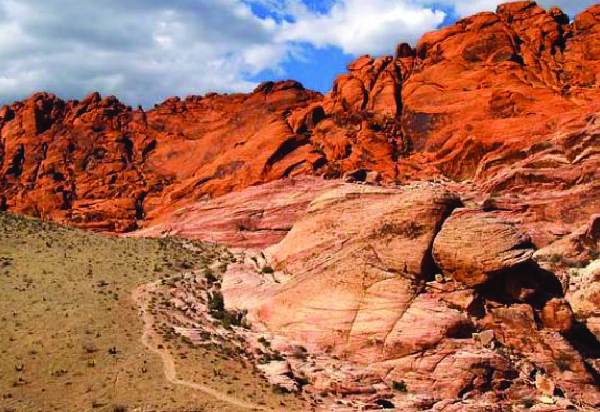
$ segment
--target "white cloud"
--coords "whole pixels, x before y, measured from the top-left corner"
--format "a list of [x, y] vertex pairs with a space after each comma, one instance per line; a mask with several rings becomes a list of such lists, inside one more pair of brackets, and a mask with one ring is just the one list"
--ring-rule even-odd
[[336, 2], [326, 14], [311, 12], [300, 2], [293, 2], [289, 8], [295, 12], [296, 21], [291, 23], [284, 22], [278, 38], [284, 41], [301, 41], [310, 43], [318, 47], [333, 46], [339, 47], [346, 53], [355, 55], [364, 54], [377, 54], [389, 52], [399, 40], [415, 42], [420, 35], [439, 26], [445, 18], [445, 13], [413, 4], [407, 1], [371, 0], [346, 0]]
[[250, 8], [239, 0], [107, 0], [100, 2], [73, 0], [0, 0], [0, 80], [0, 103], [8, 103], [16, 99], [21, 99], [38, 90], [49, 90], [67, 98], [80, 98], [91, 91], [99, 90], [104, 94], [114, 94], [131, 104], [151, 105], [173, 94], [182, 95], [212, 91], [247, 91], [256, 85], [246, 78], [266, 68], [276, 68], [286, 56], [285, 47], [274, 42], [277, 25], [270, 19], [262, 19], [252, 14]]
[[[333, 46], [353, 55], [391, 53], [396, 43], [402, 41], [415, 42], [424, 32], [435, 29], [446, 17], [440, 6], [459, 15], [494, 9], [500, 1], [486, 0], [462, 1], [452, 0], [127, 0], [83, 1], [79, 0], [0, 0], [0, 104], [23, 98], [38, 90], [48, 90], [66, 98], [79, 98], [96, 89], [105, 94], [113, 94], [130, 104], [152, 105], [170, 95], [183, 95], [210, 91], [231, 92], [251, 90], [256, 84], [249, 78], [264, 70], [282, 73], [282, 64], [286, 59], [301, 60], [305, 58], [304, 47], [307, 43], [317, 47]], [[566, 12], [573, 14], [590, 5], [593, 1], [559, 1]], [[268, 17], [253, 15], [251, 5], [259, 4], [268, 12]], [[545, 6], [551, 6], [551, 0], [538, 2]], [[314, 6], [307, 8], [306, 1]]]

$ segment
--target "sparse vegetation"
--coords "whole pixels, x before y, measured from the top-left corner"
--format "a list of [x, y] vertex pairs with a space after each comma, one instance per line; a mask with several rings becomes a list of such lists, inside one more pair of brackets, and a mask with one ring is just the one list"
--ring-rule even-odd
[[531, 409], [535, 405], [535, 401], [531, 398], [526, 398], [522, 399], [522, 404], [524, 408]]
[[[243, 411], [197, 391], [192, 398], [188, 387], [167, 384], [160, 358], [143, 346], [140, 339], [143, 325], [138, 309], [129, 296], [139, 285], [161, 280], [156, 295], [149, 301], [148, 310], [157, 316], [182, 313], [176, 300], [166, 299], [174, 288], [180, 287], [184, 279], [183, 273], [199, 269], [198, 281], [217, 289], [225, 263], [234, 261], [233, 255], [222, 247], [195, 241], [186, 241], [169, 237], [158, 239], [119, 238], [63, 227], [52, 223], [0, 213], [0, 325], [0, 387], [5, 388], [0, 399], [0, 408], [31, 412], [96, 410], [103, 412], [145, 410], [220, 410]], [[178, 378], [211, 385], [240, 399], [255, 392], [253, 402], [261, 402], [271, 409], [280, 405], [281, 399], [252, 369], [241, 365], [234, 341], [222, 346], [214, 342], [216, 336], [206, 332], [200, 336], [208, 342], [200, 347], [175, 330], [174, 324], [162, 322], [155, 325], [161, 340], [154, 343], [157, 349], [170, 351], [177, 363]], [[244, 313], [223, 313], [222, 325], [245, 325]], [[213, 293], [211, 305], [216, 310], [225, 310], [221, 295]], [[196, 294], [200, 287], [193, 276], [185, 279]], [[222, 377], [214, 378], [211, 372], [213, 365], [222, 371]], [[286, 404], [293, 406], [295, 399], [286, 397]]]
[[381, 230], [381, 234], [386, 235], [402, 236], [411, 239], [415, 239], [422, 235], [423, 231], [422, 226], [417, 223], [413, 221], [408, 222], [396, 223], [386, 223], [382, 226]]
[[402, 380], [400, 381], [393, 381], [392, 384], [392, 388], [394, 391], [403, 392], [407, 392], [408, 390], [406, 383]]
[[261, 336], [258, 340], [258, 342], [266, 348], [270, 348], [271, 344], [270, 343], [266, 338]]
[[224, 301], [222, 293], [218, 290], [217, 290], [209, 294], [208, 307], [216, 318], [223, 319], [223, 314], [225, 310]]
[[210, 269], [207, 269], [204, 274], [205, 276], [205, 278], [208, 284], [211, 285], [219, 280]]
[[263, 274], [272, 274], [274, 273], [274, 269], [272, 267], [268, 266], [264, 266], [261, 271], [262, 271]]

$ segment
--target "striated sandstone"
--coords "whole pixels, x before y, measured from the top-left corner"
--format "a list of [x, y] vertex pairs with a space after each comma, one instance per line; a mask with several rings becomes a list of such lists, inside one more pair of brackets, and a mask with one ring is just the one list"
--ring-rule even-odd
[[435, 240], [433, 247], [433, 256], [436, 262], [445, 273], [451, 275], [454, 279], [472, 287], [484, 283], [497, 274], [512, 268], [531, 259], [534, 251], [529, 236], [519, 231], [512, 225], [498, 218], [492, 213], [481, 212], [473, 210], [455, 210], [449, 219], [445, 222]]
[[324, 192], [344, 186], [343, 182], [303, 176], [293, 178], [288, 178], [262, 185], [254, 186], [213, 199], [200, 200], [175, 210], [164, 213], [146, 228], [128, 234], [128, 236], [145, 237], [153, 237], [172, 236], [209, 241], [237, 248], [265, 248], [281, 241], [296, 221], [302, 217], [310, 202]]
[[[527, 236], [492, 212], [465, 209], [456, 195], [435, 184], [419, 185], [398, 189], [361, 185], [346, 184], [316, 197], [282, 242], [265, 250], [264, 257], [231, 266], [225, 275], [222, 289], [228, 310], [246, 310], [253, 325], [323, 356], [334, 356], [365, 367], [368, 374], [388, 382], [402, 381], [411, 392], [435, 402], [458, 398], [519, 401], [537, 386], [533, 396], [548, 396], [549, 388], [586, 405], [600, 405], [600, 392], [588, 368], [594, 357], [593, 344], [577, 336], [588, 330], [577, 325], [569, 300], [564, 300], [562, 286], [553, 274], [538, 267], [531, 259], [533, 251]], [[372, 386], [351, 381], [340, 386], [328, 377], [310, 374], [316, 387], [351, 396], [377, 390]], [[462, 273], [473, 273], [478, 280], [469, 284], [448, 275], [453, 268], [470, 268]], [[466, 237], [446, 244], [454, 253], [437, 254], [438, 242], [460, 232]], [[522, 259], [512, 255], [516, 246], [524, 246], [527, 255]], [[276, 272], [267, 276], [260, 271], [263, 266], [272, 266]], [[573, 306], [575, 314], [584, 312], [581, 307]], [[469, 236], [477, 239], [468, 243]]]
[[[312, 202], [304, 217], [297, 222], [282, 242], [266, 250], [266, 255], [274, 269], [289, 275], [275, 291], [270, 290], [262, 296], [262, 305], [254, 308], [254, 317], [274, 329], [295, 339], [306, 340], [313, 346], [330, 347], [332, 351], [354, 357], [383, 357], [384, 346], [394, 347], [394, 339], [385, 341], [394, 326], [411, 306], [419, 291], [434, 273], [430, 250], [437, 228], [460, 202], [454, 194], [436, 188], [399, 191], [368, 186], [348, 185], [337, 190], [325, 193]], [[445, 336], [446, 329], [458, 327], [456, 321], [441, 316], [439, 325], [431, 325], [431, 332], [424, 331], [422, 345], [429, 345], [436, 337], [427, 337], [428, 333]], [[417, 316], [421, 310], [434, 310], [422, 302], [413, 307], [409, 316]], [[224, 286], [226, 301], [229, 291]], [[232, 295], [237, 294], [236, 289], [231, 289]]]

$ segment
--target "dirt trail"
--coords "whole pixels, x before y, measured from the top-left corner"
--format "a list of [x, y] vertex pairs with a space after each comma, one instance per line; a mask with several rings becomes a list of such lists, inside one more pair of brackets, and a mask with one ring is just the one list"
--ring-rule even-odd
[[242, 401], [217, 390], [198, 383], [186, 381], [177, 378], [175, 363], [173, 357], [166, 349], [162, 350], [157, 348], [157, 336], [153, 330], [154, 320], [151, 313], [147, 310], [148, 294], [156, 290], [157, 282], [140, 286], [132, 292], [132, 297], [141, 309], [144, 322], [144, 326], [141, 341], [152, 352], [160, 356], [163, 362], [165, 378], [170, 382], [177, 385], [182, 385], [208, 394], [221, 401], [237, 407], [258, 411], [273, 412], [286, 412], [283, 410], [268, 409], [262, 406]]

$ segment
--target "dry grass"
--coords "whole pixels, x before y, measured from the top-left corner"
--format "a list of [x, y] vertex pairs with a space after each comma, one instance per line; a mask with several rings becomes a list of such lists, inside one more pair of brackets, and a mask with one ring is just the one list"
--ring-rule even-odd
[[[194, 242], [195, 251], [183, 247], [182, 240], [122, 239], [62, 227], [1, 212], [0, 217], [0, 410], [29, 411], [142, 411], [165, 410], [234, 411], [241, 410], [184, 387], [169, 384], [164, 378], [162, 361], [142, 345], [140, 336], [143, 324], [130, 292], [141, 284], [172, 276], [182, 271], [206, 267], [228, 252], [220, 247]], [[218, 352], [181, 344], [175, 350], [182, 353], [177, 362], [183, 377], [213, 383], [219, 389], [245, 400], [255, 400], [277, 406], [282, 401], [293, 408], [295, 400], [278, 396], [255, 374]], [[226, 371], [225, 379], [212, 380], [213, 368]]]

